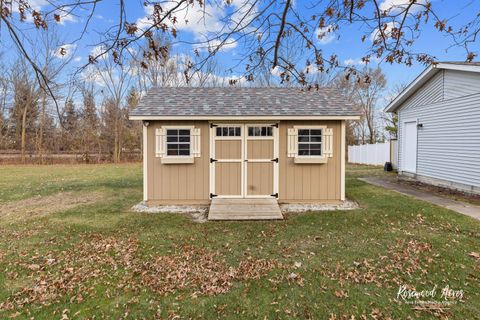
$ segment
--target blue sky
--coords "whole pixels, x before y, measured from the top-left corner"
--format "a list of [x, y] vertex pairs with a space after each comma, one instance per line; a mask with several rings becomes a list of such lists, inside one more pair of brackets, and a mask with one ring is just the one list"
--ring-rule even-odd
[[[56, 27], [60, 36], [72, 57], [72, 69], [87, 62], [87, 57], [109, 27], [118, 20], [118, 3], [113, 0], [106, 0], [99, 3], [87, 33], [81, 41], [77, 42], [72, 46], [68, 46], [68, 43], [76, 39], [84, 26], [85, 18], [81, 11], [77, 11], [78, 16], [72, 15], [63, 18], [63, 23]], [[318, 44], [327, 56], [330, 53], [336, 53], [339, 57], [340, 62], [355, 64], [364, 55], [370, 43], [368, 39], [364, 44], [359, 40], [363, 34], [359, 25], [343, 27], [333, 35], [329, 35]], [[452, 61], [456, 60], [463, 61], [466, 55], [465, 50], [459, 47], [447, 48], [452, 44], [451, 39], [442, 35], [429, 24], [423, 31], [421, 36], [414, 45], [414, 49], [419, 52], [426, 52], [437, 57], [439, 61], [447, 60]], [[432, 4], [439, 15], [446, 18], [452, 18], [451, 22], [455, 26], [470, 18], [479, 10], [480, 4], [470, 0], [433, 0]], [[390, 89], [398, 84], [412, 81], [423, 69], [423, 65], [416, 63], [411, 67], [381, 63], [382, 68], [386, 75]], [[205, 24], [194, 24], [194, 20], [189, 21], [189, 25], [177, 26], [179, 39], [189, 42], [200, 38], [202, 32], [211, 28], [215, 29], [223, 12], [218, 8], [212, 8], [211, 17]], [[233, 66], [242, 55], [243, 50], [242, 43], [229, 46], [220, 52], [217, 58], [219, 63], [226, 68]], [[148, 14], [143, 7], [141, 0], [128, 0], [127, 5], [127, 20], [131, 22], [142, 22]], [[8, 40], [8, 36], [5, 29], [1, 29], [2, 37], [1, 49], [7, 56], [12, 47]], [[192, 45], [179, 44], [174, 46], [175, 52], [179, 54], [192, 54]], [[296, 0], [295, 6], [302, 13], [309, 14], [305, 6], [309, 1]], [[46, 0], [30, 0], [41, 10], [47, 8]], [[480, 52], [478, 42], [472, 48], [475, 52]], [[31, 23], [26, 23], [22, 28], [31, 30]], [[384, 2], [396, 2], [409, 0], [384, 0]], [[35, 34], [34, 31], [26, 30], [27, 35]], [[237, 74], [243, 71], [243, 67], [236, 70]], [[378, 64], [374, 60], [370, 65], [374, 66]]]

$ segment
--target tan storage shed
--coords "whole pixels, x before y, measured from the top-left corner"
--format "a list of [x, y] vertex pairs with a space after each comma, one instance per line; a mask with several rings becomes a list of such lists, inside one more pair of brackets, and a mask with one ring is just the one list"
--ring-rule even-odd
[[312, 90], [303, 90], [296, 88], [182, 88], [154, 88], [142, 99], [139, 106], [130, 113], [130, 120], [143, 120], [144, 172], [144, 200], [148, 205], [185, 204], [208, 204], [212, 198], [274, 198], [283, 203], [335, 203], [345, 199], [345, 121], [359, 118], [358, 114], [344, 98], [331, 88], [323, 88]]

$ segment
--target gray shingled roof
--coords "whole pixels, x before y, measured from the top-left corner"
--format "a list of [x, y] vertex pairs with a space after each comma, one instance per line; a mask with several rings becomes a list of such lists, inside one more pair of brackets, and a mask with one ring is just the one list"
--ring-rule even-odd
[[309, 91], [303, 91], [298, 88], [278, 88], [274, 87], [252, 88], [244, 88], [228, 87], [220, 88], [176, 87], [152, 88], [141, 100], [138, 107], [130, 112], [130, 116], [310, 116], [355, 116], [359, 114], [336, 89], [328, 88], [313, 89]]

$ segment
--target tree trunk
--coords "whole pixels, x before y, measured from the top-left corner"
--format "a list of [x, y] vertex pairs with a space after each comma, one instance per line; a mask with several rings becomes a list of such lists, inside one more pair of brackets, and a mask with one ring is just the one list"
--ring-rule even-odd
[[25, 152], [26, 142], [26, 124], [27, 110], [28, 106], [29, 105], [25, 104], [24, 111], [22, 116], [22, 120], [21, 139], [21, 155], [22, 163], [25, 164], [26, 162]]
[[367, 125], [369, 133], [369, 143], [371, 144], [375, 143], [375, 131], [373, 125], [373, 120], [371, 119], [369, 120], [367, 120]]
[[117, 114], [115, 118], [114, 133], [114, 144], [113, 159], [114, 163], [117, 163], [118, 161], [118, 154], [119, 150], [118, 149], [119, 145], [118, 129], [119, 131], [118, 124]]
[[43, 139], [45, 120], [46, 99], [45, 94], [42, 94], [42, 108], [41, 115], [39, 132], [39, 136], [37, 142], [37, 153], [39, 157], [41, 165], [42, 164], [44, 164], [43, 145]]

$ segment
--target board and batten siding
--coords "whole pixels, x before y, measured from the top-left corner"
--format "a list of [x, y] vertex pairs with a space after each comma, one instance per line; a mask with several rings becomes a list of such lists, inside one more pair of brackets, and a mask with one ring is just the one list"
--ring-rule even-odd
[[[147, 129], [147, 171], [148, 191], [147, 204], [188, 204], [192, 203], [196, 204], [209, 203], [209, 151], [210, 147], [209, 134], [209, 125], [208, 121], [151, 121]], [[155, 129], [164, 126], [184, 126], [193, 126], [200, 129], [201, 141], [201, 157], [194, 157], [194, 164], [161, 164], [161, 158], [155, 156]]]
[[[399, 169], [401, 173], [403, 166], [403, 144], [405, 140], [404, 121], [414, 119], [423, 126], [417, 129], [417, 164], [416, 175], [423, 177], [431, 178], [466, 186], [480, 187], [480, 140], [480, 74], [461, 71], [442, 70], [414, 94], [408, 101], [417, 101], [418, 104], [402, 105], [398, 112], [399, 120], [399, 138], [398, 155]], [[438, 101], [438, 88], [442, 88], [442, 99]], [[441, 86], [437, 83], [439, 74], [443, 79]], [[416, 98], [416, 94], [422, 94], [422, 99]]]
[[[279, 202], [287, 203], [304, 202], [338, 202], [341, 198], [341, 121], [281, 121], [279, 128], [280, 141], [279, 142]], [[301, 127], [302, 125], [313, 126], [317, 125], [322, 126], [326, 126], [333, 129], [333, 158], [328, 158], [328, 162], [324, 164], [302, 164], [294, 163], [294, 157], [287, 157], [287, 129], [296, 126]]]
[[[185, 204], [209, 204], [209, 199], [210, 133], [208, 121], [150, 121], [147, 131], [146, 143], [147, 161], [147, 193], [146, 200], [148, 205]], [[342, 121], [279, 121], [279, 202], [287, 203], [308, 202], [317, 202], [328, 203], [340, 201], [342, 196], [342, 172], [341, 151]], [[288, 157], [287, 150], [287, 130], [293, 126], [312, 125], [326, 126], [333, 129], [333, 157], [329, 158], [327, 163], [321, 164], [294, 164], [294, 158]], [[194, 164], [161, 164], [161, 158], [155, 156], [155, 129], [164, 126], [193, 126], [201, 129], [201, 156], [194, 158]], [[233, 157], [239, 156], [238, 151], [226, 150], [224, 156]], [[253, 153], [254, 157], [264, 157], [261, 153]], [[230, 173], [220, 178], [225, 179], [232, 177]], [[270, 149], [262, 147], [262, 152]]]

